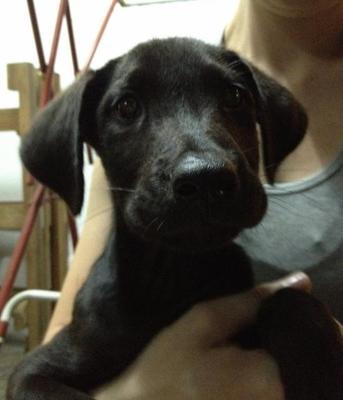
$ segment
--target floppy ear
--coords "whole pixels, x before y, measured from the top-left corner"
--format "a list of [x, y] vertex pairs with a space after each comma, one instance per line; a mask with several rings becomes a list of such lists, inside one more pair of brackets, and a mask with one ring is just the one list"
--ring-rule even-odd
[[79, 117], [84, 91], [87, 84], [93, 77], [94, 72], [89, 72], [81, 77], [64, 92], [49, 103], [47, 107], [37, 115], [30, 130], [21, 143], [20, 153], [23, 163], [30, 173], [42, 183], [57, 192], [66, 202], [74, 214], [80, 212], [82, 206], [84, 185], [83, 174], [83, 139], [79, 127]]
[[276, 170], [285, 157], [294, 150], [304, 137], [307, 127], [308, 122], [306, 112], [302, 106], [288, 90], [250, 64], [233, 53], [230, 53], [236, 55], [231, 63], [237, 72], [239, 77], [243, 77], [245, 81], [248, 81], [248, 85], [253, 95], [256, 104], [257, 120], [260, 126], [262, 139], [264, 166], [268, 182], [273, 183], [275, 178]]
[[270, 183], [274, 182], [276, 171], [279, 165], [286, 156], [293, 151], [302, 140], [306, 132], [308, 121], [306, 113], [303, 107], [288, 90], [269, 77], [264, 74], [255, 67], [251, 67], [251, 69], [256, 87], [255, 92], [257, 107], [257, 119], [259, 123], [262, 137], [263, 153], [265, 170], [267, 178]]
[[66, 202], [71, 210], [75, 214], [79, 213], [82, 208], [84, 187], [83, 170], [83, 142], [87, 142], [97, 150], [99, 140], [98, 140], [96, 120], [96, 110], [112, 76], [115, 65], [120, 58], [108, 62], [105, 66], [96, 72], [90, 71], [84, 74], [64, 92], [49, 103], [47, 107], [38, 114], [34, 121], [31, 129], [22, 141], [20, 153], [24, 165], [34, 177], [60, 195]]

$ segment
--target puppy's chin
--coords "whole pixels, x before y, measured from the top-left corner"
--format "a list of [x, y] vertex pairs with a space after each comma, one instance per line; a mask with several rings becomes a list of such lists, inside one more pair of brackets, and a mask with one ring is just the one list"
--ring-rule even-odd
[[254, 189], [258, 195], [251, 197], [256, 201], [252, 201], [249, 195], [254, 193], [247, 193], [242, 196], [242, 201], [233, 203], [228, 202], [204, 203], [200, 201], [189, 204], [183, 204], [162, 202], [157, 206], [153, 201], [137, 202], [135, 197], [126, 202], [123, 215], [125, 223], [131, 232], [141, 240], [147, 243], [153, 243], [173, 251], [185, 253], [200, 253], [222, 248], [230, 244], [243, 229], [250, 228], [259, 223], [263, 217], [266, 207], [266, 197], [261, 187], [255, 184]]
[[173, 251], [181, 253], [198, 254], [222, 248], [227, 247], [239, 233], [240, 229], [231, 227], [229, 228], [214, 229], [209, 227], [194, 231], [189, 230], [168, 234], [155, 239], [163, 245]]
[[130, 231], [146, 243], [153, 243], [174, 252], [183, 253], [202, 253], [217, 249], [222, 248], [230, 244], [235, 237], [239, 234], [243, 227], [239, 227], [220, 224], [203, 224], [199, 223], [192, 227], [188, 226], [184, 227], [179, 226], [176, 228], [174, 224], [170, 224], [166, 221], [158, 223], [157, 218], [155, 223], [151, 223], [150, 226], [140, 224], [131, 219], [128, 225]]

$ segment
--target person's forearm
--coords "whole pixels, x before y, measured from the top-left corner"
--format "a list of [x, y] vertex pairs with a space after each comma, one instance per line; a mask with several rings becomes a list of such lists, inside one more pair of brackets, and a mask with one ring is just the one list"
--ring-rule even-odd
[[112, 223], [112, 205], [110, 199], [108, 186], [102, 166], [99, 160], [96, 160], [92, 177], [89, 202], [85, 224], [79, 240], [78, 245], [61, 291], [61, 296], [56, 306], [44, 339], [43, 343], [50, 341], [59, 331], [71, 321], [74, 302], [76, 295], [86, 279], [92, 266], [101, 254], [104, 248]]
[[[103, 250], [105, 242], [105, 238], [110, 228], [109, 219], [109, 215], [101, 215], [94, 219], [89, 226], [85, 226], [72, 263], [70, 267], [61, 292], [61, 296], [56, 306], [43, 342], [45, 343], [49, 341], [65, 326], [71, 321], [74, 302], [76, 295], [86, 279], [92, 266]], [[93, 238], [99, 238], [96, 240]]]

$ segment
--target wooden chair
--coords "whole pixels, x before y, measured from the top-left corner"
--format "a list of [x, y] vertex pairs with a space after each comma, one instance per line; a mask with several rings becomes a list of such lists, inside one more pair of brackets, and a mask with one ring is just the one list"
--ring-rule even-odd
[[[48, 196], [41, 207], [26, 250], [27, 288], [60, 290], [67, 268], [67, 262], [68, 250], [67, 245], [68, 229], [67, 212], [64, 203], [49, 191]], [[42, 82], [41, 73], [28, 63], [18, 63], [7, 65], [8, 83], [8, 88], [19, 92], [19, 107], [10, 109], [0, 109], [0, 131], [14, 131], [21, 136], [25, 135], [35, 114], [38, 110], [40, 88]], [[11, 202], [0, 202], [0, 230], [20, 230], [29, 204], [36, 185], [23, 168], [23, 201]], [[40, 343], [51, 315], [51, 306], [46, 303], [29, 300], [27, 310], [28, 340], [27, 345], [28, 349], [32, 349]], [[54, 90], [58, 92], [59, 86], [58, 76], [54, 76]]]

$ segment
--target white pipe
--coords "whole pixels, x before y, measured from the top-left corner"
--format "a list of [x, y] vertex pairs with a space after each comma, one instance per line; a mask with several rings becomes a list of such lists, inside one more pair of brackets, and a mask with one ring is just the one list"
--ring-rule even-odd
[[13, 296], [6, 304], [1, 314], [0, 320], [5, 322], [9, 322], [12, 313], [15, 307], [22, 301], [32, 299], [50, 301], [57, 301], [60, 296], [60, 292], [58, 291], [42, 290], [34, 289], [30, 289], [21, 292]]

